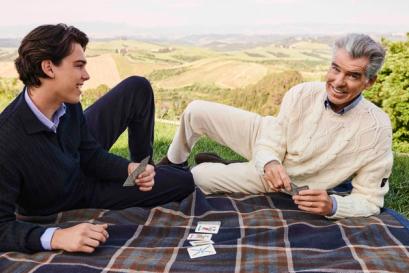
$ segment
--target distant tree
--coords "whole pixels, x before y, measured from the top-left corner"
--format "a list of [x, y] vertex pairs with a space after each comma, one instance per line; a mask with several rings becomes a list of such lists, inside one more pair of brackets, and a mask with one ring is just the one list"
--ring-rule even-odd
[[297, 71], [286, 71], [281, 73], [268, 74], [257, 83], [238, 90], [233, 90], [230, 94], [233, 96], [231, 104], [234, 106], [238, 107], [264, 115], [273, 115], [277, 113], [283, 97], [288, 90], [295, 85], [303, 81], [302, 75]]
[[0, 77], [0, 94], [8, 98], [8, 99], [12, 99], [13, 98], [19, 94], [23, 87], [22, 83], [16, 78], [4, 78]]
[[85, 90], [84, 95], [82, 99], [82, 104], [84, 107], [84, 108], [90, 105], [105, 94], [111, 89], [107, 86], [108, 85], [102, 84], [98, 86], [98, 87]]
[[393, 145], [395, 151], [409, 153], [409, 34], [408, 32], [406, 41], [390, 41], [383, 38], [382, 42], [387, 50], [387, 56], [383, 67], [378, 75], [378, 79], [372, 88], [365, 93], [366, 97], [384, 110], [389, 116], [391, 120], [393, 129]]
[[214, 84], [194, 84], [175, 89], [171, 89], [155, 88], [155, 96], [157, 100], [157, 117], [169, 119], [179, 119], [183, 111], [190, 102], [195, 99], [199, 99], [217, 102], [227, 104], [264, 115], [273, 115], [277, 113], [279, 106], [284, 95], [292, 86], [302, 82], [302, 75], [296, 71], [287, 71], [280, 73], [268, 74], [258, 82], [243, 88], [231, 89], [223, 89]]

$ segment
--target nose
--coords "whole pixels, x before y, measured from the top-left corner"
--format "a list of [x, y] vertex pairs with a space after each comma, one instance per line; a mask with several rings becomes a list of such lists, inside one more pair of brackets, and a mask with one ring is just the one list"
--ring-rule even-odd
[[82, 75], [83, 80], [86, 81], [90, 79], [90, 77], [86, 69], [84, 68]]
[[333, 80], [335, 86], [337, 87], [341, 87], [345, 85], [345, 75], [342, 73], [337, 74], [339, 75], [335, 75], [334, 80], [334, 82]]

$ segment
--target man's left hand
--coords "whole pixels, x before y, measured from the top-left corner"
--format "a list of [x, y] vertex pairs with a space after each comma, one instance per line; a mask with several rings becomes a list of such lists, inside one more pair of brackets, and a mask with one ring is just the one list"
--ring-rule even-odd
[[[140, 191], [148, 191], [152, 190], [153, 187], [155, 182], [154, 181], [155, 172], [153, 166], [148, 164], [145, 169], [135, 180], [136, 187], [137, 186], [138, 186]], [[128, 165], [128, 174], [132, 173], [139, 165], [139, 163], [133, 163], [133, 162]]]
[[304, 190], [300, 191], [298, 195], [294, 195], [293, 198], [294, 202], [298, 205], [299, 209], [315, 214], [327, 216], [331, 214], [333, 206], [331, 197], [327, 194], [326, 190], [314, 190], [310, 189], [308, 190]]

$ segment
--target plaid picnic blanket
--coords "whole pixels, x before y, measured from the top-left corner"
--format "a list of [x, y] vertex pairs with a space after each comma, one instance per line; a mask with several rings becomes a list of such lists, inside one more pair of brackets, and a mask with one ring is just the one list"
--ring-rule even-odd
[[[0, 272], [88, 272], [209, 272], [213, 273], [232, 272], [409, 272], [409, 221], [390, 210], [384, 210], [380, 215], [366, 218], [356, 218], [333, 221], [298, 210], [289, 197], [280, 193], [264, 195], [253, 195], [235, 194], [206, 196], [197, 190], [180, 203], [176, 202], [153, 208], [130, 208], [118, 211], [90, 209], [69, 211], [59, 214], [51, 226], [69, 226], [85, 221], [97, 223], [109, 223], [109, 240], [92, 254], [70, 253], [59, 251], [38, 253], [31, 255], [13, 252], [0, 253]], [[197, 221], [221, 221], [220, 231], [211, 238], [215, 243], [216, 255], [192, 259], [188, 255], [187, 249], [190, 245], [186, 239], [189, 233], [194, 232]]]

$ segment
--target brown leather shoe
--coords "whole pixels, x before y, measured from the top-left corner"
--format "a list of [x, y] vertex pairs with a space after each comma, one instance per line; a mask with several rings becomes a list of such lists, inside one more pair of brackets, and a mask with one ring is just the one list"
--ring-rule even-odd
[[199, 164], [207, 162], [216, 163], [221, 163], [227, 165], [233, 163], [238, 163], [243, 162], [245, 161], [235, 160], [225, 160], [215, 153], [209, 152], [202, 152], [204, 153], [199, 153], [195, 156], [195, 160], [196, 164]]
[[184, 168], [188, 168], [188, 162], [186, 161], [179, 164], [174, 163], [169, 160], [167, 156], [163, 157], [156, 165], [157, 166], [164, 166], [168, 165], [171, 166], [175, 166]]

